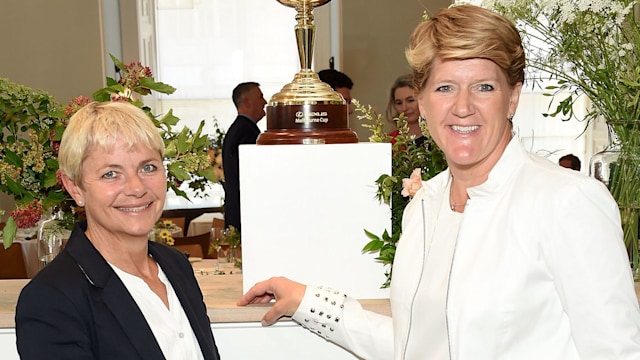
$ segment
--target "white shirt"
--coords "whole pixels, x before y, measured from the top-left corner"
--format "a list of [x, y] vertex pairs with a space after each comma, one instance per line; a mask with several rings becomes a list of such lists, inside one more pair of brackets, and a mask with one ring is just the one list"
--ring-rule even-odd
[[422, 274], [415, 297], [423, 304], [415, 307], [412, 316], [413, 328], [419, 330], [410, 332], [407, 342], [406, 359], [413, 359], [428, 358], [442, 360], [450, 360], [447, 320], [447, 299], [450, 271], [459, 229], [463, 214], [451, 210], [448, 197], [445, 196], [441, 202], [437, 223], [432, 236], [434, 241], [425, 249]]
[[171, 284], [158, 263], [158, 276], [160, 280], [166, 287], [169, 305], [169, 310], [162, 301], [141, 278], [125, 272], [115, 266], [110, 264], [129, 292], [140, 309], [153, 333], [166, 359], [173, 360], [181, 359], [188, 360], [196, 359], [202, 360], [203, 356], [198, 342], [187, 317]]

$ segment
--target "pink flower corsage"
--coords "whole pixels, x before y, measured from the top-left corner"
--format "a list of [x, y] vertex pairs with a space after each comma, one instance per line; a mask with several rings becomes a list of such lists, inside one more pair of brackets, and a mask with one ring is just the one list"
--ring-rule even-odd
[[416, 167], [412, 172], [409, 178], [402, 179], [403, 188], [401, 194], [401, 195], [405, 197], [410, 196], [408, 197], [413, 197], [422, 186], [421, 169]]

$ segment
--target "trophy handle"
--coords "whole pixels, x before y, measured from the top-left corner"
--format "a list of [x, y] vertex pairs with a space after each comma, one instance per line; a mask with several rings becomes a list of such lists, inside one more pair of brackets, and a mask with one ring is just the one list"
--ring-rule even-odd
[[301, 69], [304, 70], [310, 70], [311, 68], [315, 37], [315, 26], [313, 23], [314, 18], [312, 12], [315, 7], [321, 6], [331, 1], [332, 0], [276, 0], [286, 6], [295, 8], [297, 12], [296, 17], [297, 23], [294, 28], [296, 38]]

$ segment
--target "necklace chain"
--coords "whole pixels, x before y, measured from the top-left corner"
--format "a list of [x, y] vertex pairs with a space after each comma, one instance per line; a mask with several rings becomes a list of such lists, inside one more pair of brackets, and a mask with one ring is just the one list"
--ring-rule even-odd
[[456, 204], [453, 198], [453, 177], [451, 178], [450, 193], [450, 198], [449, 196], [450, 202], [450, 207], [452, 211], [455, 211], [457, 207], [458, 208], [462, 208], [464, 211], [464, 207], [465, 209], [467, 204], [466, 202], [463, 204]]

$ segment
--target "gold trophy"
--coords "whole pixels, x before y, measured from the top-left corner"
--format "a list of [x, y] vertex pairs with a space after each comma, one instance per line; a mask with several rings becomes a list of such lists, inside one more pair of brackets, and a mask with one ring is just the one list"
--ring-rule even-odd
[[301, 69], [295, 76], [292, 82], [286, 85], [270, 99], [266, 112], [267, 120], [267, 130], [259, 135], [256, 143], [260, 145], [358, 143], [358, 137], [348, 126], [348, 106], [342, 95], [336, 92], [327, 84], [319, 80], [318, 76], [311, 68], [315, 31], [312, 12], [313, 8], [324, 5], [332, 0], [276, 0], [284, 5], [293, 8], [297, 11], [295, 31]]

